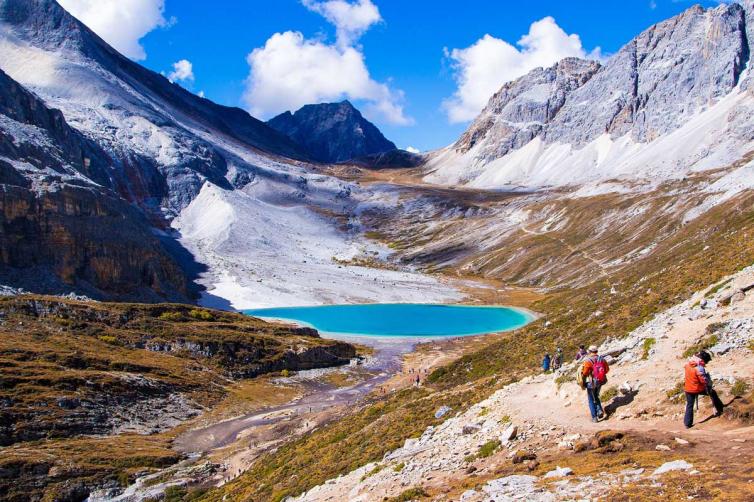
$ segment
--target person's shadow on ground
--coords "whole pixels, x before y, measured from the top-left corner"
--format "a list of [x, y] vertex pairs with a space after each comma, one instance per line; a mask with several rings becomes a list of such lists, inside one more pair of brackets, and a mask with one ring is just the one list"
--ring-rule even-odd
[[[717, 415], [715, 411], [713, 413], [702, 420], [697, 422], [697, 424], [702, 424], [714, 418], [716, 418], [722, 415]], [[734, 397], [727, 403], [723, 403], [723, 409], [727, 408], [729, 406], [734, 403], [737, 399], [741, 399], [738, 397]]]
[[616, 412], [618, 408], [628, 405], [632, 403], [639, 391], [637, 390], [632, 390], [629, 392], [615, 397], [609, 404], [605, 406], [604, 410], [608, 418]]

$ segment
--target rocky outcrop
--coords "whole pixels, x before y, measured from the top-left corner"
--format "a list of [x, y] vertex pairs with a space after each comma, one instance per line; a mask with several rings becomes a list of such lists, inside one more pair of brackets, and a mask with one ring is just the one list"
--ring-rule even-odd
[[479, 155], [490, 159], [500, 157], [515, 149], [519, 148], [541, 134], [547, 126], [555, 117], [564, 105], [568, 96], [591, 79], [600, 68], [600, 63], [572, 58], [567, 58], [547, 69], [538, 68], [517, 80], [505, 84], [491, 99], [479, 116], [456, 143], [455, 148], [463, 154], [478, 145], [481, 149]]
[[105, 435], [125, 433], [151, 434], [169, 429], [196, 415], [223, 396], [223, 387], [235, 380], [283, 370], [293, 371], [347, 364], [356, 354], [355, 348], [347, 343], [320, 338], [316, 330], [267, 323], [244, 315], [195, 308], [184, 304], [161, 304], [157, 305], [97, 303], [28, 296], [0, 299], [0, 366], [14, 369], [0, 374], [0, 446], [48, 438], [66, 438], [78, 435]]
[[364, 118], [358, 110], [348, 101], [337, 103], [327, 103], [305, 106], [294, 113], [285, 112], [271, 119], [267, 124], [286, 135], [308, 152], [312, 159], [322, 162], [340, 162], [369, 155], [396, 150], [395, 144], [385, 138], [376, 126]]
[[423, 155], [414, 153], [399, 149], [395, 149], [384, 152], [376, 153], [352, 159], [346, 162], [372, 169], [409, 168], [419, 167], [425, 160]]
[[[628, 43], [602, 65], [596, 62], [568, 58], [549, 68], [538, 68], [512, 82], [507, 83], [490, 100], [487, 106], [453, 147], [456, 152], [471, 156], [470, 165], [479, 167], [501, 158], [537, 139], [546, 145], [563, 144], [576, 150], [606, 134], [613, 140], [627, 136], [634, 142], [647, 143], [673, 132], [729, 94], [740, 82], [745, 90], [749, 81], [739, 82], [751, 55], [754, 8], [732, 2], [713, 8], [705, 9], [697, 5], [674, 17], [650, 27]], [[750, 128], [740, 125], [734, 127], [743, 140], [750, 140]], [[745, 122], [749, 119], [738, 114], [730, 117], [731, 121]]]

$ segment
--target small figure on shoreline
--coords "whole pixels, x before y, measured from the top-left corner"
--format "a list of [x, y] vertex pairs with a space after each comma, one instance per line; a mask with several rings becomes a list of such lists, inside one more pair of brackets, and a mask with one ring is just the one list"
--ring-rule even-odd
[[715, 411], [714, 417], [721, 416], [725, 407], [713, 387], [712, 379], [710, 375], [706, 370], [706, 366], [712, 358], [709, 352], [703, 350], [691, 357], [684, 367], [685, 378], [684, 383], [684, 390], [686, 398], [686, 406], [684, 418], [684, 424], [687, 429], [693, 427], [694, 417], [694, 406], [698, 406], [698, 399], [700, 395], [707, 395], [711, 398]]
[[545, 353], [542, 363], [543, 372], [545, 373], [549, 372], [551, 363], [551, 357], [549, 353]]
[[561, 348], [559, 347], [558, 347], [552, 359], [551, 366], [553, 371], [558, 370], [562, 365], [563, 356], [563, 352]]

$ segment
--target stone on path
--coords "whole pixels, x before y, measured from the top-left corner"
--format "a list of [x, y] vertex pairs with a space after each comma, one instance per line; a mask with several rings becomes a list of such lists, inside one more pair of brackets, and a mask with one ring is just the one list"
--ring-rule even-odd
[[678, 444], [684, 445], [688, 445], [689, 443], [690, 442], [686, 440], [678, 437], [676, 437], [675, 440]]
[[664, 444], [659, 444], [654, 448], [658, 451], [671, 451], [671, 448], [668, 446]]
[[501, 435], [499, 439], [500, 439], [501, 443], [505, 444], [515, 439], [517, 435], [518, 429], [516, 425], [512, 424], [506, 428]]
[[436, 412], [434, 416], [435, 416], [436, 420], [442, 417], [450, 411], [453, 409], [447, 406], [441, 406]]
[[554, 470], [547, 472], [544, 476], [544, 478], [563, 477], [573, 475], [573, 470], [567, 467], [563, 468], [564, 467], [557, 466]]
[[663, 464], [653, 472], [654, 476], [660, 475], [672, 471], [685, 470], [689, 470], [693, 468], [693, 465], [689, 463], [684, 460], [677, 460], [675, 461], [667, 462]]

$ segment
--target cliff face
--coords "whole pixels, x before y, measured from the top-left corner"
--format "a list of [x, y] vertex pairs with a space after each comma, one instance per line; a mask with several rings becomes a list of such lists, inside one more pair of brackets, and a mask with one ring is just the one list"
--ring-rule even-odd
[[109, 176], [110, 157], [99, 147], [69, 126], [59, 111], [47, 107], [36, 97], [0, 71], [0, 280], [35, 291], [54, 293], [73, 290], [93, 297], [156, 301], [161, 299], [186, 300], [189, 295], [187, 280], [181, 268], [163, 247], [144, 214], [117, 195], [118, 182]]
[[395, 144], [385, 138], [376, 126], [364, 118], [358, 110], [348, 101], [337, 103], [327, 103], [305, 106], [294, 113], [286, 112], [275, 117], [268, 122], [270, 126], [284, 134], [303, 147], [313, 159], [322, 162], [339, 162], [397, 149]]
[[123, 201], [88, 188], [65, 185], [52, 186], [50, 190], [41, 191], [7, 184], [0, 187], [0, 263], [3, 267], [0, 277], [29, 290], [53, 293], [70, 290], [95, 298], [110, 298], [124, 300], [158, 301], [163, 300], [185, 301], [189, 296], [189, 288], [183, 271], [167, 252], [152, 232], [144, 216]]

